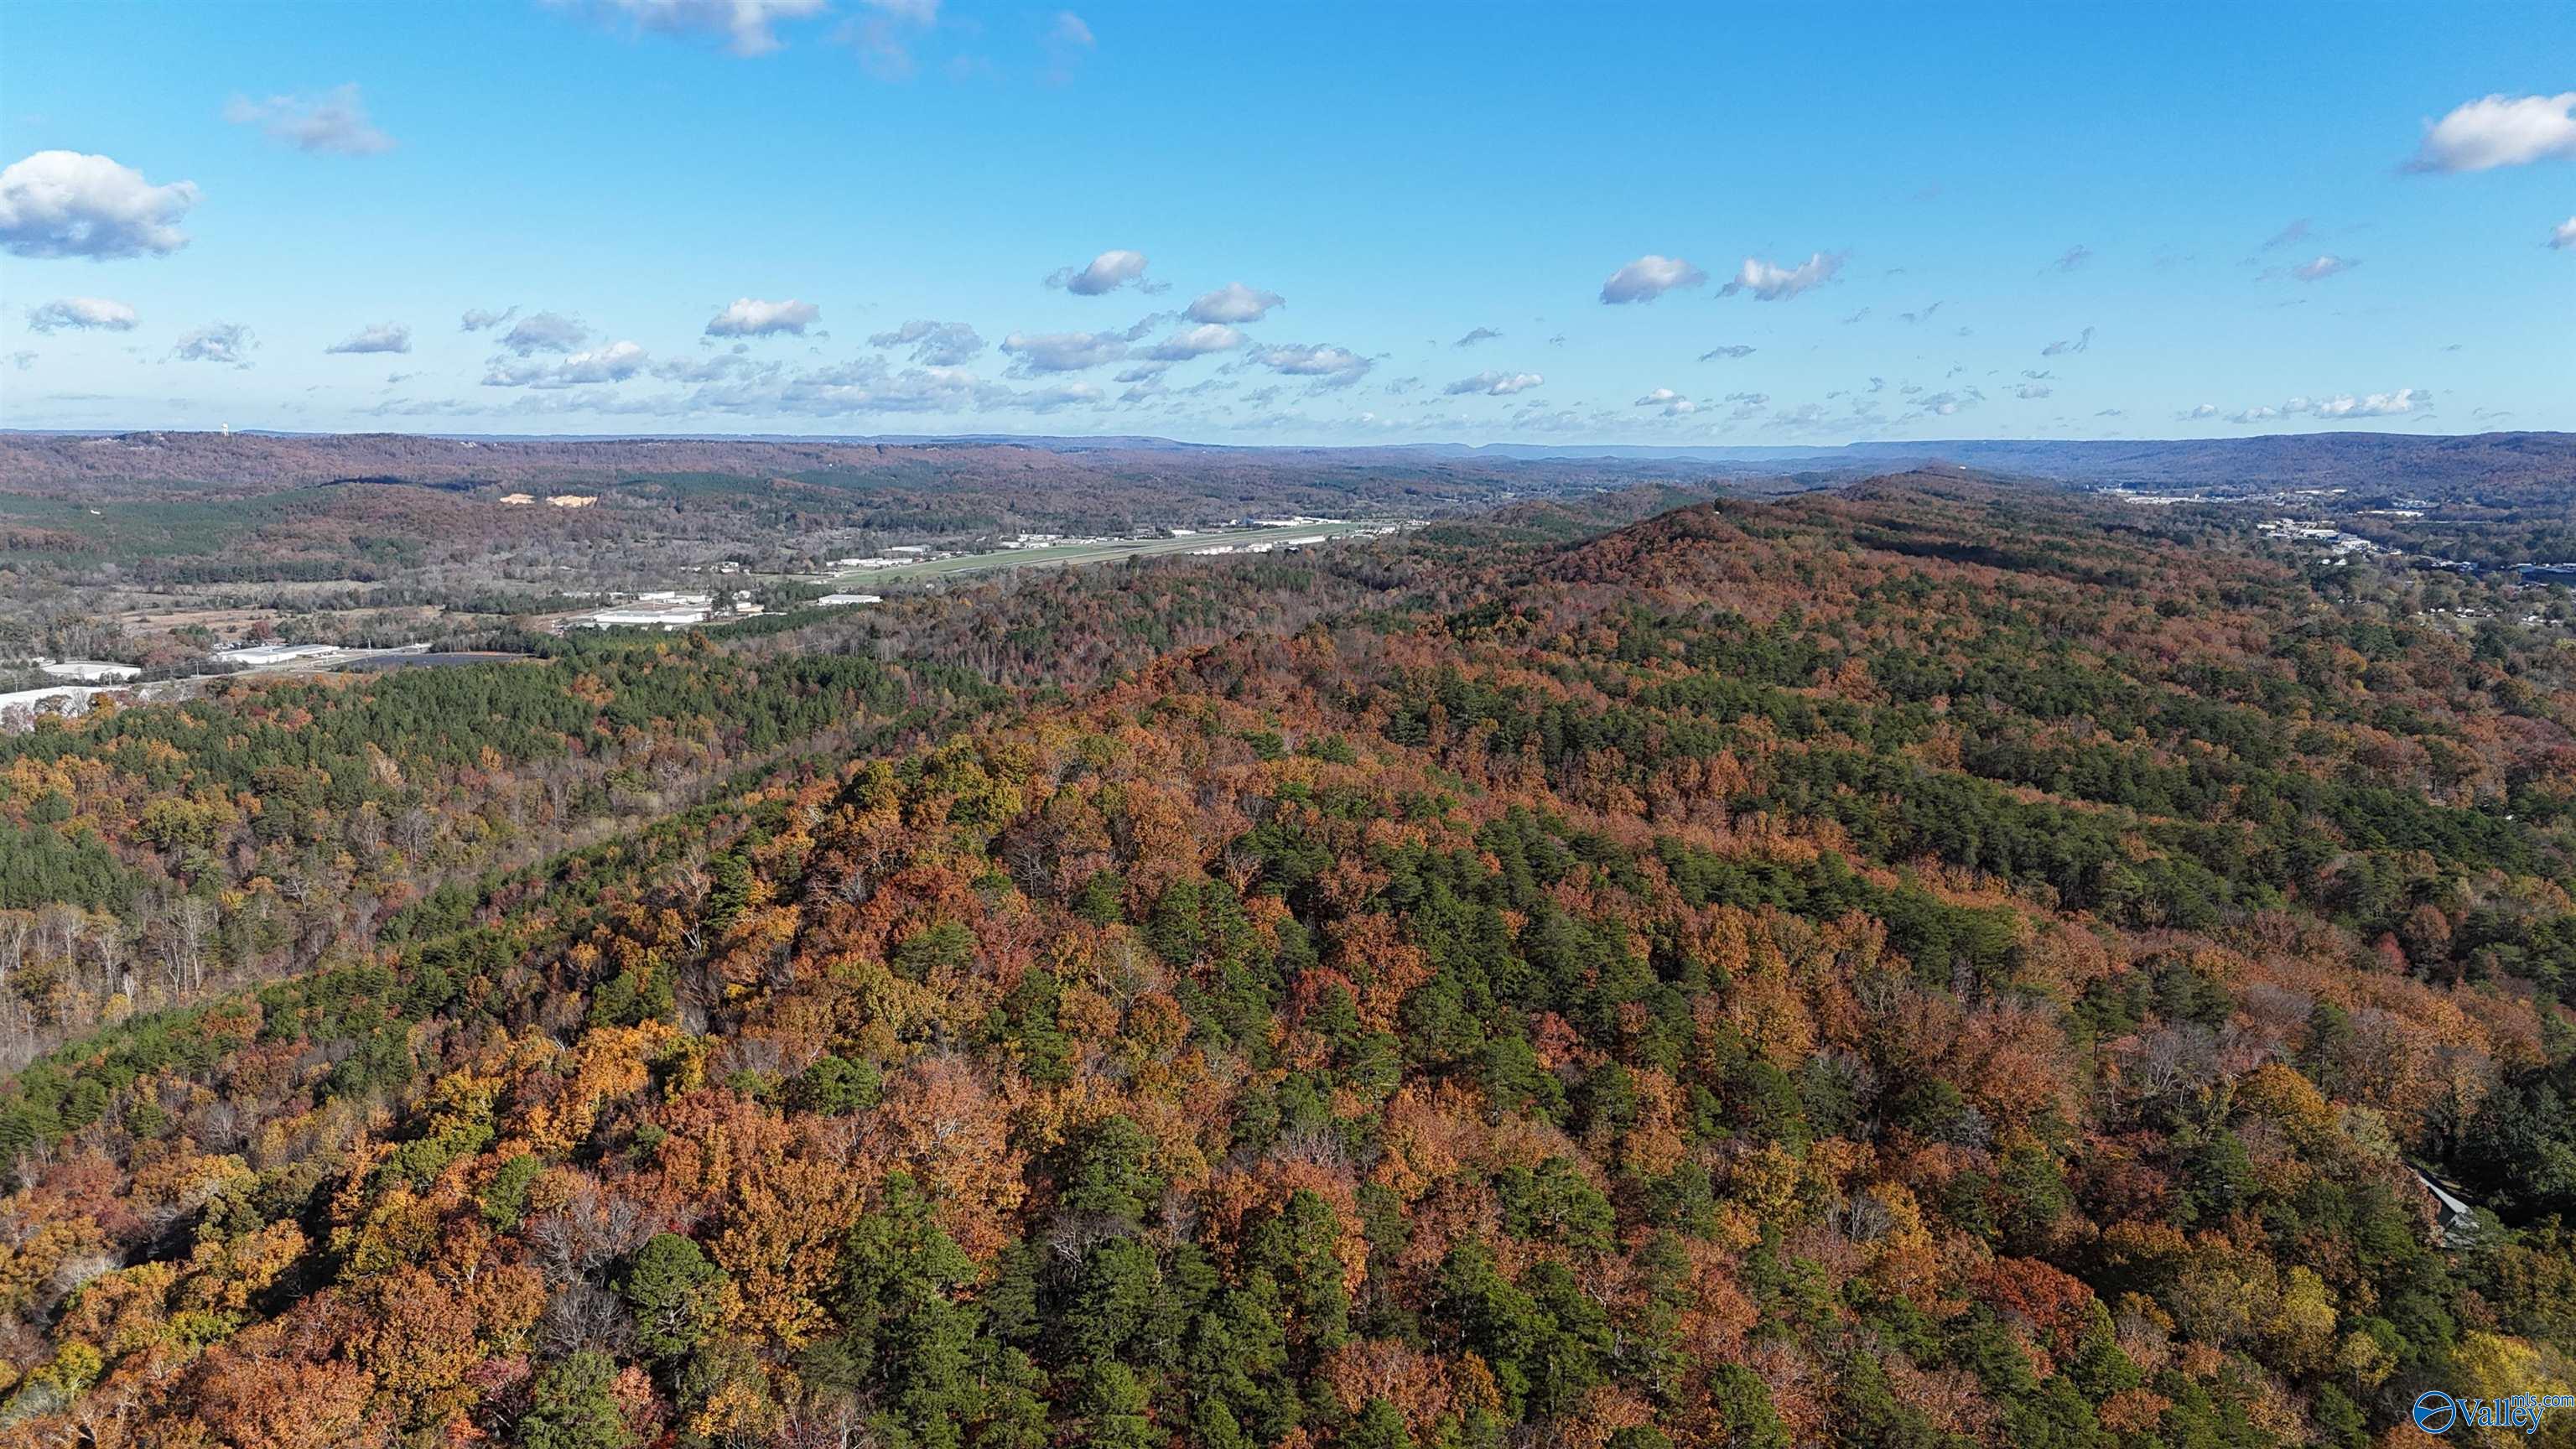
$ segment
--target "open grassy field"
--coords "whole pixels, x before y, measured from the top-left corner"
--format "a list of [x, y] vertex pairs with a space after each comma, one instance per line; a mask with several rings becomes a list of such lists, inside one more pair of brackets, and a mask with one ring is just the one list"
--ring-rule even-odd
[[1278, 547], [1290, 540], [1322, 535], [1333, 541], [1383, 529], [1387, 523], [1342, 523], [1207, 530], [1182, 537], [1095, 541], [971, 554], [887, 568], [834, 571], [817, 576], [832, 584], [929, 582], [946, 576], [1008, 569], [1058, 567], [1116, 561], [1131, 557], [1188, 552], [1218, 547], [1244, 548], [1265, 543]]

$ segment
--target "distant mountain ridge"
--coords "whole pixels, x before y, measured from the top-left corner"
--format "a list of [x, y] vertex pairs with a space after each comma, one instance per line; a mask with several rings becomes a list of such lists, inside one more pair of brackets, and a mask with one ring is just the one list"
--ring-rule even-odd
[[2498, 432], [2466, 435], [2360, 433], [2280, 434], [2234, 439], [2174, 440], [1988, 440], [1872, 441], [1825, 447], [1670, 448], [1600, 445], [1434, 445], [1417, 450], [1448, 456], [1532, 459], [1592, 457], [1814, 467], [1841, 465], [1878, 471], [1944, 461], [1993, 471], [2070, 480], [2192, 482], [2248, 481], [2291, 482], [2332, 474], [2340, 481], [2398, 483], [2411, 470], [2429, 470], [2442, 482], [2489, 474], [2515, 478], [2534, 471], [2576, 483], [2576, 432]]
[[340, 481], [497, 482], [649, 471], [787, 475], [818, 469], [877, 468], [899, 463], [1008, 472], [1044, 466], [1033, 454], [1064, 458], [1072, 466], [1153, 472], [1186, 455], [1196, 468], [1231, 467], [1251, 473], [1328, 468], [1386, 473], [1471, 466], [1509, 476], [1577, 462], [1628, 472], [1757, 478], [1807, 474], [1855, 477], [1940, 463], [2055, 481], [2189, 485], [2226, 484], [2451, 489], [2480, 485], [2511, 489], [2576, 485], [2576, 432], [2505, 432], [2464, 435], [2354, 433], [2270, 435], [2237, 439], [2113, 441], [2003, 440], [1872, 441], [1821, 447], [1769, 446], [1662, 447], [1606, 444], [1421, 444], [1372, 447], [1229, 446], [1140, 437], [509, 437], [139, 431], [122, 433], [0, 432], [0, 488], [28, 492], [95, 484], [199, 483], [257, 491]]

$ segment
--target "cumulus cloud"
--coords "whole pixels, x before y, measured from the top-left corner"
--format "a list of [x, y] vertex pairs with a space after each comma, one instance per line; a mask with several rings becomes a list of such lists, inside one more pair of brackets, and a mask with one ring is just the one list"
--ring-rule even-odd
[[1045, 279], [1047, 286], [1086, 296], [1106, 294], [1130, 283], [1143, 287], [1148, 258], [1140, 252], [1124, 249], [1114, 249], [1100, 254], [1083, 266], [1060, 268]]
[[594, 384], [621, 382], [645, 370], [649, 363], [647, 351], [634, 341], [619, 341], [597, 349], [575, 353], [552, 363], [495, 359], [482, 380], [485, 386], [555, 389]]
[[[915, 367], [892, 373], [881, 359], [870, 357], [816, 369], [784, 374], [777, 363], [750, 364], [734, 376], [696, 387], [680, 397], [636, 399], [617, 405], [616, 411], [715, 412], [749, 415], [792, 414], [817, 417], [877, 414], [951, 414], [1017, 411], [1040, 413], [1103, 404], [1109, 395], [1101, 386], [1085, 381], [1064, 381], [1020, 391], [954, 367]], [[656, 367], [657, 374], [669, 375], [668, 367]]]
[[1001, 344], [1002, 351], [1015, 357], [1022, 372], [1051, 372], [1076, 371], [1118, 360], [1127, 355], [1127, 338], [1118, 333], [1102, 331], [1047, 334], [1010, 333]]
[[1716, 347], [1700, 355], [1698, 360], [1704, 362], [1719, 360], [1738, 360], [1754, 353], [1757, 349], [1751, 345], [1731, 344]]
[[537, 352], [569, 352], [582, 346], [591, 335], [587, 326], [577, 318], [549, 311], [541, 311], [522, 318], [499, 340], [501, 346], [522, 357]]
[[1947, 417], [1984, 400], [1982, 391], [1973, 387], [1921, 395], [1914, 400], [1914, 406], [1925, 415]]
[[1479, 326], [1464, 334], [1451, 345], [1455, 348], [1467, 348], [1482, 342], [1501, 338], [1505, 334], [1494, 328]]
[[2554, 249], [2576, 249], [2576, 216], [2571, 216], [2569, 219], [2559, 224], [2553, 229], [2548, 245]]
[[1687, 416], [1697, 411], [1697, 404], [1687, 397], [1669, 388], [1657, 388], [1637, 400], [1631, 405], [1640, 408], [1655, 408], [1664, 416]]
[[2406, 164], [2411, 171], [2452, 173], [2479, 171], [2552, 159], [2576, 158], [2576, 90], [2552, 96], [2507, 97], [2496, 93], [2459, 106], [2438, 121], [2428, 122], [2417, 155]]
[[981, 352], [986, 343], [971, 325], [961, 322], [947, 323], [915, 318], [895, 330], [871, 335], [867, 340], [870, 346], [881, 348], [909, 347], [913, 362], [930, 366], [951, 367], [962, 365]]
[[236, 94], [225, 106], [224, 117], [231, 124], [256, 126], [272, 139], [308, 152], [356, 156], [377, 154], [394, 149], [394, 139], [370, 123], [357, 85], [352, 82], [312, 97], [278, 95], [257, 101]]
[[28, 323], [30, 331], [49, 334], [63, 329], [86, 330], [127, 331], [135, 328], [138, 318], [135, 309], [124, 302], [90, 297], [66, 297], [30, 309]]
[[168, 254], [187, 244], [188, 238], [176, 224], [200, 197], [196, 184], [184, 181], [154, 186], [139, 172], [102, 155], [52, 150], [36, 152], [0, 171], [0, 249], [25, 258], [85, 257], [94, 260]]
[[1193, 322], [1233, 324], [1261, 321], [1269, 310], [1285, 305], [1279, 294], [1233, 282], [1200, 296], [1188, 306], [1185, 316]]
[[173, 360], [222, 364], [245, 367], [249, 365], [246, 354], [258, 345], [249, 330], [242, 325], [219, 323], [195, 330], [183, 336], [169, 354]]
[[1238, 348], [1245, 343], [1245, 335], [1233, 326], [1215, 323], [1205, 323], [1177, 330], [1150, 350], [1148, 356], [1160, 361], [1174, 362]]
[[351, 336], [327, 348], [325, 352], [342, 354], [407, 353], [411, 350], [411, 335], [409, 327], [389, 322], [366, 326]]
[[1489, 370], [1451, 383], [1443, 389], [1445, 395], [1468, 395], [1509, 396], [1542, 385], [1545, 379], [1536, 373], [1511, 373]]
[[1740, 292], [1750, 292], [1756, 299], [1766, 301], [1792, 298], [1832, 280], [1839, 273], [1844, 261], [1842, 255], [1818, 252], [1794, 268], [1786, 268], [1758, 258], [1746, 257], [1736, 277], [1720, 289], [1720, 296], [1730, 296]]
[[704, 335], [714, 337], [751, 337], [787, 334], [802, 336], [820, 316], [817, 305], [796, 300], [768, 301], [745, 297], [738, 299], [711, 318], [704, 328]]
[[2288, 268], [2288, 275], [2300, 281], [2313, 283], [2348, 271], [2359, 265], [2358, 260], [2342, 258], [2332, 254], [2322, 254], [2310, 261]]
[[2402, 416], [2429, 410], [2433, 404], [2429, 391], [2413, 388], [2402, 388], [2391, 392], [2370, 394], [2357, 398], [2348, 394], [2316, 399], [2293, 399], [2282, 408], [2285, 413], [2298, 412], [2323, 419], [2368, 418]]
[[2042, 348], [2041, 356], [2057, 356], [2082, 353], [2088, 350], [2096, 328], [2089, 325], [2082, 329], [2076, 338], [2053, 341]]
[[2016, 388], [2015, 397], [2026, 400], [2044, 399], [2053, 395], [2053, 389], [2049, 384], [2042, 382], [2027, 382]]
[[1009, 404], [1039, 413], [1054, 412], [1066, 407], [1098, 404], [1106, 398], [1106, 392], [1097, 385], [1086, 382], [1073, 382], [1011, 393], [1006, 400]]
[[1372, 361], [1339, 346], [1286, 344], [1257, 349], [1248, 355], [1251, 361], [1286, 375], [1313, 378], [1326, 386], [1341, 386], [1356, 381], [1372, 368]]
[[593, 9], [627, 18], [640, 30], [675, 36], [708, 35], [721, 37], [727, 49], [739, 56], [750, 57], [769, 53], [781, 48], [774, 29], [777, 21], [806, 18], [824, 12], [827, 0], [592, 0]]
[[[2315, 397], [2295, 396], [2277, 406], [2257, 405], [2227, 415], [2228, 422], [2248, 424], [2301, 416], [2326, 421], [2412, 416], [2431, 411], [2433, 404], [2431, 392], [2416, 388], [2402, 388], [2387, 392], [2356, 395], [2346, 393]], [[2193, 420], [2215, 416], [2218, 410], [2205, 404], [2186, 415]]]
[[1611, 305], [1651, 302], [1672, 289], [1703, 286], [1708, 276], [1703, 270], [1685, 260], [1649, 253], [1619, 268], [1604, 281], [1599, 294], [1601, 303]]

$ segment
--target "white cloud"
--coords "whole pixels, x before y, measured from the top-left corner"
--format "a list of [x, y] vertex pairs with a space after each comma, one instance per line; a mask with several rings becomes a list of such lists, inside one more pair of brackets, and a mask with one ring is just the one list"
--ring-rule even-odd
[[189, 238], [175, 225], [201, 195], [193, 181], [153, 186], [140, 173], [105, 156], [61, 150], [38, 151], [0, 171], [0, 249], [29, 258], [87, 257], [94, 260], [168, 254], [186, 245]]
[[2576, 90], [2552, 96], [2507, 97], [2497, 93], [2459, 106], [2438, 121], [2427, 123], [2424, 138], [2408, 169], [2420, 172], [2469, 172], [2530, 163], [2549, 158], [2576, 158]]
[[712, 34], [722, 36], [729, 51], [747, 57], [770, 53], [781, 47], [773, 26], [780, 20], [801, 19], [824, 12], [827, 0], [594, 0], [597, 7], [628, 18], [640, 29], [668, 35]]
[[[1095, 406], [1108, 400], [1106, 389], [1088, 381], [1066, 381], [1019, 391], [956, 367], [914, 367], [893, 374], [879, 358], [863, 358], [781, 377], [776, 364], [754, 364], [742, 375], [700, 386], [674, 397], [642, 398], [617, 403], [614, 410], [663, 413], [795, 414], [816, 417], [876, 414], [954, 414], [1011, 411], [1047, 413], [1070, 407]], [[584, 398], [580, 410], [599, 406]], [[656, 374], [675, 375], [666, 368], [655, 368]]]
[[1099, 386], [1086, 382], [1074, 382], [1009, 394], [1006, 403], [1040, 413], [1053, 412], [1065, 407], [1097, 404], [1105, 399], [1106, 393]]
[[134, 329], [138, 319], [135, 309], [126, 303], [106, 299], [86, 297], [66, 297], [30, 309], [28, 321], [30, 331], [52, 333], [60, 329], [126, 331]]
[[240, 324], [214, 324], [185, 334], [173, 348], [170, 355], [174, 360], [248, 366], [246, 353], [258, 345], [249, 330]]
[[1947, 390], [1917, 397], [1913, 405], [1926, 415], [1947, 417], [1985, 400], [1981, 391], [1973, 386], [1956, 390]]
[[[2318, 397], [2294, 396], [2276, 407], [2266, 405], [2250, 407], [2227, 416], [2228, 421], [2243, 424], [2262, 422], [2299, 415], [2326, 421], [2412, 416], [2433, 410], [2432, 393], [2419, 388], [2401, 388], [2394, 391], [2356, 396], [2349, 393]], [[2216, 415], [2217, 410], [2205, 404], [2188, 415], [2195, 419]]]
[[1607, 278], [1600, 289], [1600, 302], [1610, 305], [1651, 302], [1672, 289], [1704, 285], [1708, 276], [1702, 269], [1684, 260], [1649, 253], [1621, 267]]
[[1479, 394], [1491, 396], [1509, 396], [1543, 385], [1544, 377], [1534, 373], [1510, 373], [1488, 370], [1452, 383], [1443, 390], [1445, 395], [1460, 395]]
[[2053, 388], [2045, 382], [2027, 382], [2016, 388], [2015, 397], [2025, 400], [2045, 399], [2053, 395]]
[[1720, 289], [1720, 296], [1728, 296], [1749, 290], [1758, 300], [1769, 301], [1790, 298], [1830, 281], [1837, 275], [1844, 263], [1841, 255], [1818, 252], [1794, 268], [1786, 268], [1757, 258], [1747, 257], [1735, 278]]
[[462, 314], [460, 320], [460, 331], [475, 332], [491, 329], [511, 320], [519, 310], [515, 305], [504, 310], [470, 309]]
[[1179, 361], [1238, 348], [1246, 341], [1244, 334], [1232, 326], [1214, 323], [1205, 323], [1177, 330], [1151, 350], [1148, 355], [1160, 361]]
[[730, 379], [775, 377], [781, 369], [778, 362], [754, 360], [747, 344], [738, 343], [723, 353], [692, 359], [667, 359], [651, 365], [652, 375], [666, 380], [696, 383], [707, 383]]
[[2576, 249], [2576, 216], [2572, 216], [2554, 228], [2548, 245], [2554, 249]]
[[1102, 253], [1083, 266], [1062, 268], [1045, 278], [1047, 286], [1064, 289], [1078, 295], [1102, 295], [1132, 283], [1141, 285], [1149, 259], [1140, 252], [1124, 249], [1114, 249]]
[[969, 324], [936, 322], [928, 319], [914, 319], [891, 331], [872, 335], [867, 339], [870, 346], [881, 348], [910, 347], [913, 362], [933, 366], [952, 367], [962, 365], [983, 350], [985, 342]]
[[352, 82], [313, 97], [273, 96], [259, 102], [237, 95], [226, 104], [224, 118], [232, 124], [258, 126], [268, 137], [305, 151], [355, 156], [377, 154], [394, 149], [395, 141], [369, 121], [358, 86]]
[[1737, 360], [1750, 355], [1758, 349], [1750, 345], [1732, 344], [1714, 348], [1700, 355], [1698, 360], [1704, 362], [1719, 360]]
[[2348, 394], [2306, 401], [2294, 399], [2283, 411], [2303, 411], [2313, 416], [2328, 419], [2403, 416], [2431, 409], [2432, 403], [2430, 392], [2412, 388], [2401, 388], [2392, 392], [2370, 394], [2358, 399]]
[[796, 300], [768, 301], [745, 297], [738, 299], [714, 316], [705, 326], [704, 335], [715, 337], [746, 337], [791, 334], [801, 336], [820, 317], [817, 305]]
[[1287, 375], [1317, 378], [1324, 386], [1339, 386], [1354, 382], [1373, 367], [1373, 361], [1337, 346], [1287, 344], [1257, 349], [1248, 355], [1251, 361]]
[[1239, 282], [1232, 282], [1223, 287], [1199, 296], [1189, 306], [1185, 314], [1190, 321], [1235, 324], [1261, 321], [1268, 311], [1284, 305], [1284, 299], [1277, 293], [1249, 287]]
[[1002, 340], [1001, 349], [1017, 358], [1020, 369], [1029, 372], [1056, 372], [1081, 370], [1121, 359], [1127, 355], [1126, 340], [1119, 333], [1106, 332], [1034, 334], [1014, 332]]
[[523, 357], [538, 351], [568, 352], [583, 345], [591, 335], [585, 323], [568, 315], [546, 311], [531, 314], [519, 320], [500, 340], [501, 346]]
[[619, 341], [594, 350], [575, 353], [553, 363], [493, 361], [482, 381], [487, 386], [551, 389], [624, 381], [645, 370], [650, 361], [646, 350], [633, 341]]
[[325, 350], [330, 353], [364, 354], [369, 353], [410, 353], [410, 328], [389, 322], [368, 326]]
[[1697, 411], [1697, 404], [1691, 399], [1669, 388], [1659, 387], [1634, 402], [1632, 406], [1640, 408], [1656, 408], [1665, 416], [1687, 416]]
[[2290, 268], [2288, 274], [2302, 282], [2316, 282], [2353, 269], [2360, 264], [2358, 260], [2342, 258], [2332, 254], [2322, 254], [2310, 261]]

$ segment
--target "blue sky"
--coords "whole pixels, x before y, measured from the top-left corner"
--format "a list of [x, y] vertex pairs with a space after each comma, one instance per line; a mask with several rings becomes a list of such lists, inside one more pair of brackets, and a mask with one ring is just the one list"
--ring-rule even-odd
[[1781, 445], [1871, 438], [2220, 436], [2347, 427], [2447, 432], [2576, 426], [2576, 11], [2563, 6], [1734, 7], [992, 4], [955, 0], [532, 0], [489, 4], [8, 5], [0, 17], [0, 423], [17, 427], [248, 427], [502, 433], [1138, 433], [1228, 442], [1557, 441]]

